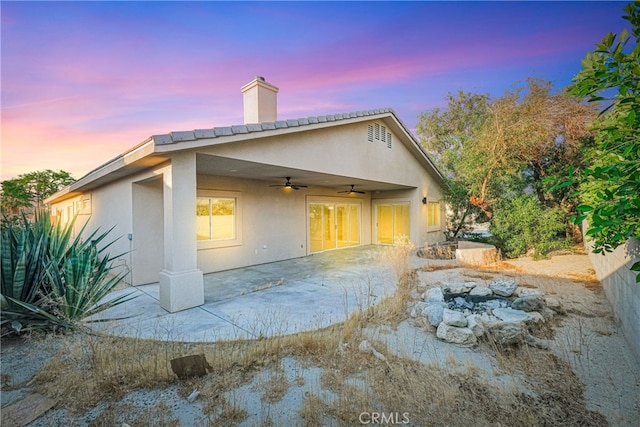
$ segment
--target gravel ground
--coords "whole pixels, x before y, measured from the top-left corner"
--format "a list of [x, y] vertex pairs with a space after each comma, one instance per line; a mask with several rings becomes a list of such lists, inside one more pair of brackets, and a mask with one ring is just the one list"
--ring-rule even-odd
[[[588, 409], [601, 412], [613, 426], [637, 426], [640, 422], [640, 365], [631, 352], [613, 319], [610, 307], [594, 278], [592, 267], [586, 255], [558, 255], [549, 260], [537, 261], [524, 258], [510, 261], [501, 271], [492, 273], [514, 278], [553, 294], [561, 300], [567, 312], [555, 329], [554, 338], [548, 340], [549, 350], [568, 363], [585, 386], [584, 398]], [[231, 405], [246, 413], [241, 425], [302, 425], [298, 415], [307, 392], [320, 393], [324, 401], [331, 401], [336, 396], [321, 385], [322, 368], [301, 365], [297, 360], [288, 357], [281, 360], [279, 370], [264, 369], [250, 382], [224, 395]], [[59, 402], [28, 426], [93, 425], [210, 425], [203, 402], [198, 399], [190, 403], [175, 385], [163, 389], [134, 391], [117, 402], [103, 402], [80, 416], [71, 416], [63, 402]], [[459, 347], [436, 340], [432, 333], [409, 322], [404, 322], [394, 329], [382, 326], [370, 330], [371, 338], [385, 341], [389, 349], [399, 355], [424, 362], [436, 360], [438, 365], [456, 367], [472, 365], [484, 372], [492, 385], [504, 389], [526, 387], [521, 378], [511, 378], [507, 375], [497, 375], [486, 356], [472, 349]], [[55, 336], [42, 339], [3, 339], [1, 350], [2, 386], [1, 398], [3, 426], [17, 424], [6, 418], [8, 412], [36, 390], [29, 381], [52, 359], [54, 353], [60, 350], [61, 340]], [[265, 399], [265, 385], [271, 377], [283, 374], [289, 387], [274, 400]], [[429, 281], [464, 280], [465, 269], [435, 270]], [[555, 286], [548, 280], [535, 279], [542, 276], [561, 277], [574, 280], [569, 285]], [[413, 258], [411, 262], [414, 268], [445, 263]], [[335, 424], [335, 420], [327, 419], [326, 424]]]

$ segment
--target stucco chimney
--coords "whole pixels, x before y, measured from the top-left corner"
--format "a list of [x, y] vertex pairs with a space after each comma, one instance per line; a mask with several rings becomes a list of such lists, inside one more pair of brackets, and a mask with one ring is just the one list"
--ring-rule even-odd
[[257, 123], [277, 121], [277, 94], [279, 89], [275, 86], [265, 81], [264, 77], [260, 76], [256, 76], [254, 80], [242, 87], [244, 110], [244, 120], [245, 124], [252, 123]]

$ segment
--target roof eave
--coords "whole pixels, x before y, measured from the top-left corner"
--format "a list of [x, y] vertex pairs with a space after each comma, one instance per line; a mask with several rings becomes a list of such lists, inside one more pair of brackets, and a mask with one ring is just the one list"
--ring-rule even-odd
[[154, 144], [152, 138], [149, 138], [122, 154], [101, 165], [88, 173], [73, 183], [57, 192], [44, 200], [45, 205], [61, 201], [78, 195], [85, 189], [98, 180], [103, 179], [111, 174], [137, 162], [154, 153]]

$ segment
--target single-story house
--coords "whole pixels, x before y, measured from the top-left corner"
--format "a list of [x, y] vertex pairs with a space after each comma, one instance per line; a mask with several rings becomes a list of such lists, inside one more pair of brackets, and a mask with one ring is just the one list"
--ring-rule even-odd
[[243, 87], [245, 124], [155, 135], [121, 155], [97, 168], [46, 200], [52, 216], [64, 223], [78, 215], [77, 226], [89, 221], [88, 230], [115, 228], [115, 233], [123, 236], [112, 251], [128, 252], [119, 262], [131, 271], [129, 279], [133, 285], [160, 282], [160, 306], [172, 312], [204, 304], [203, 273], [207, 273], [305, 256], [318, 252], [371, 244], [395, 244], [407, 239], [417, 244], [431, 243], [443, 240], [443, 177], [414, 137], [391, 109], [383, 109], [289, 120], [277, 120], [277, 88], [259, 76]]

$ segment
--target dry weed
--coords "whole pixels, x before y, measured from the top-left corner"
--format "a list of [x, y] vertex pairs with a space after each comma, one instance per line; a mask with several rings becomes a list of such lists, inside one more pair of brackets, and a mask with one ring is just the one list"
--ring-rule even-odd
[[[264, 391], [263, 400], [270, 403], [280, 400], [291, 385], [280, 368], [283, 357], [293, 357], [300, 363], [324, 368], [317, 391], [331, 390], [337, 397], [326, 403], [317, 393], [307, 392], [299, 414], [306, 425], [322, 425], [330, 418], [340, 425], [359, 425], [361, 412], [407, 413], [412, 425], [599, 425], [605, 422], [603, 417], [585, 409], [582, 393], [583, 387], [568, 366], [547, 351], [526, 347], [504, 348], [486, 340], [479, 348], [489, 353], [504, 372], [525, 378], [531, 393], [527, 394], [514, 390], [507, 392], [492, 388], [490, 379], [480, 377], [472, 365], [462, 374], [448, 371], [447, 366], [437, 367], [393, 356], [383, 344], [369, 339], [373, 347], [387, 356], [387, 363], [358, 351], [358, 345], [365, 337], [364, 330], [376, 325], [398, 323], [407, 318], [406, 305], [417, 286], [417, 272], [409, 270], [407, 246], [393, 252], [387, 252], [389, 262], [395, 263], [398, 279], [396, 294], [353, 314], [341, 324], [315, 331], [285, 336], [197, 345], [136, 339], [116, 338], [78, 334], [67, 337], [63, 348], [37, 377], [38, 387], [50, 397], [63, 397], [72, 412], [88, 408], [101, 401], [110, 402], [135, 389], [163, 387], [174, 382], [178, 383], [180, 396], [187, 397], [195, 388], [201, 392], [200, 399], [212, 425], [237, 425], [247, 418], [247, 413], [230, 393], [251, 382], [257, 373], [273, 370], [274, 374], [260, 386]], [[169, 362], [172, 358], [202, 352], [214, 369], [210, 374], [202, 378], [178, 381], [171, 371]], [[155, 418], [148, 417], [156, 425], [175, 425], [170, 417], [156, 407]], [[560, 286], [557, 281], [539, 279], [533, 283], [540, 289]], [[495, 273], [483, 271], [466, 275], [489, 281]], [[135, 423], [144, 425], [147, 419], [141, 414]], [[294, 382], [298, 385], [304, 384], [304, 377], [299, 375]], [[457, 363], [452, 355], [446, 359], [449, 364]], [[453, 267], [438, 266], [426, 271]], [[115, 414], [104, 419], [115, 420]], [[527, 276], [517, 279], [531, 281]]]
[[328, 407], [324, 402], [317, 394], [308, 392], [305, 396], [301, 409], [299, 413], [300, 417], [304, 422], [304, 426], [318, 426], [323, 425], [323, 414], [328, 411]]
[[262, 400], [269, 403], [274, 403], [282, 399], [285, 394], [289, 388], [290, 385], [286, 377], [283, 372], [279, 371], [273, 375], [271, 375], [267, 381], [263, 383], [258, 385], [258, 386], [263, 392]]

